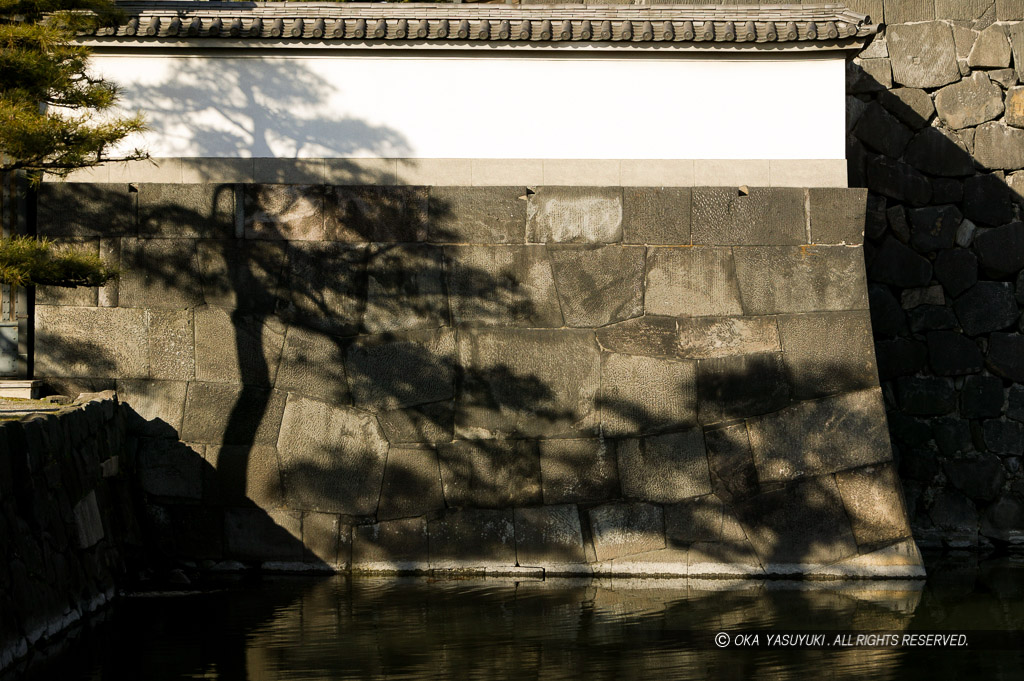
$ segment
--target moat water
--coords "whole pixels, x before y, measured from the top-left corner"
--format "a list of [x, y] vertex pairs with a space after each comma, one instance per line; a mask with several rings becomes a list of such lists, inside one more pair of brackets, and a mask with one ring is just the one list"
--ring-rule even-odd
[[[301, 577], [232, 581], [193, 595], [141, 595], [120, 599], [102, 620], [69, 639], [63, 651], [36, 663], [23, 679], [81, 681], [209, 679], [257, 681], [351, 679], [821, 679], [1022, 679], [1024, 670], [1024, 559], [999, 559], [979, 562], [972, 556], [931, 559], [927, 582], [884, 581], [851, 583], [592, 580], [551, 580]], [[905, 637], [938, 633], [935, 639]], [[792, 634], [790, 639], [767, 638], [780, 634]], [[857, 641], [857, 634], [878, 636]]]

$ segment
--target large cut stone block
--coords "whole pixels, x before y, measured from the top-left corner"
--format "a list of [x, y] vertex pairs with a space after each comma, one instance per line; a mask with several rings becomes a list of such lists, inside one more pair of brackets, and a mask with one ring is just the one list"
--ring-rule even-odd
[[884, 415], [884, 409], [880, 389], [872, 389], [814, 401], [803, 402], [773, 414], [749, 420], [747, 424], [753, 454], [760, 482], [793, 480], [802, 477], [826, 474], [859, 466], [889, 461], [892, 457]]
[[734, 249], [736, 274], [745, 313], [751, 315], [853, 309], [867, 309], [867, 291], [862, 249], [843, 246], [814, 246], [810, 247], [738, 247]]
[[695, 362], [630, 355], [604, 354], [602, 358], [600, 405], [602, 431], [606, 436], [635, 435], [695, 425], [697, 415], [696, 366]]
[[321, 241], [328, 238], [324, 226], [324, 187], [317, 185], [247, 185], [244, 191], [244, 230], [246, 239], [302, 241]]
[[299, 394], [325, 402], [337, 404], [348, 404], [350, 400], [344, 364], [344, 348], [341, 339], [297, 326], [292, 326], [287, 329], [274, 384], [278, 390]]
[[887, 41], [895, 81], [904, 86], [916, 88], [935, 88], [960, 80], [960, 73], [956, 58], [956, 50], [951, 28], [948, 24], [939, 22], [893, 25], [887, 27]]
[[701, 359], [780, 351], [781, 346], [775, 317], [711, 317], [677, 318], [646, 316], [599, 329], [597, 333], [598, 342], [603, 350], [621, 354], [684, 359]]
[[539, 187], [536, 192], [528, 196], [527, 209], [527, 241], [531, 243], [616, 243], [622, 240], [623, 205], [621, 188], [571, 187]]
[[388, 244], [372, 247], [367, 267], [367, 297], [362, 326], [370, 333], [382, 333], [421, 328], [434, 328], [448, 325], [449, 309], [442, 250], [437, 246]]
[[422, 241], [426, 236], [428, 208], [428, 189], [423, 187], [373, 186], [331, 186], [326, 188], [324, 204], [324, 224], [325, 238], [340, 241], [383, 242], [409, 242]]
[[128, 185], [123, 183], [104, 184], [70, 183], [47, 183], [39, 185], [37, 197], [37, 230], [41, 236], [110, 237], [136, 234], [136, 204], [137, 194], [129, 191]]
[[118, 282], [118, 304], [122, 307], [147, 308], [183, 308], [202, 304], [203, 298], [195, 241], [190, 239], [146, 239], [124, 238], [121, 243], [120, 266], [123, 273]]
[[617, 503], [591, 508], [588, 513], [590, 526], [597, 561], [608, 561], [630, 555], [663, 549], [666, 545], [662, 507], [644, 503]]
[[539, 441], [541, 475], [544, 504], [597, 502], [611, 500], [619, 497], [619, 479], [614, 442], [602, 439], [580, 440], [543, 440]]
[[150, 376], [156, 379], [189, 380], [195, 378], [195, 354], [194, 349], [195, 333], [192, 310], [148, 310], [148, 327]]
[[804, 399], [869, 388], [878, 384], [870, 317], [867, 311], [812, 313], [797, 315], [783, 315], [778, 317], [787, 373], [796, 399]]
[[710, 359], [699, 362], [697, 372], [697, 403], [700, 423], [707, 424], [763, 414], [776, 410], [788, 404], [790, 396], [790, 386], [786, 376], [783, 355], [779, 353], [752, 354]]
[[285, 402], [285, 393], [264, 388], [216, 383], [193, 382], [188, 385], [181, 437], [191, 442], [218, 444], [273, 444], [277, 441], [278, 433]]
[[225, 240], [201, 240], [196, 243], [204, 300], [209, 305], [227, 308], [253, 309], [269, 314], [275, 311], [287, 252], [287, 245], [281, 242]]
[[225, 510], [224, 528], [230, 559], [252, 559], [268, 561], [301, 561], [303, 557], [301, 515], [298, 511], [284, 510], [265, 511], [260, 509], [242, 508], [230, 508]]
[[987, 121], [995, 119], [1002, 115], [1004, 110], [1003, 92], [999, 85], [995, 83], [983, 72], [978, 71], [968, 78], [943, 88], [936, 93], [935, 104], [939, 116], [946, 125], [957, 130], [978, 125]]
[[721, 499], [710, 493], [667, 506], [664, 511], [667, 544], [671, 547], [687, 546], [699, 542], [717, 542], [721, 540], [725, 513], [725, 507]]
[[144, 429], [148, 434], [176, 437], [181, 430], [186, 398], [187, 383], [183, 381], [158, 381], [134, 379], [117, 379], [116, 388], [119, 400], [128, 405], [146, 422]]
[[740, 192], [734, 187], [704, 187], [693, 190], [692, 229], [692, 242], [696, 244], [719, 245], [743, 244], [748, 245], [771, 244], [796, 244], [807, 243], [804, 190], [791, 188], [752, 188], [747, 195]]
[[556, 287], [566, 325], [576, 327], [596, 327], [643, 315], [643, 295], [645, 260], [644, 248], [611, 245], [596, 247], [548, 247]]
[[377, 516], [381, 520], [387, 520], [419, 516], [443, 509], [445, 505], [442, 490], [437, 453], [431, 449], [407, 449], [392, 447], [388, 453]]
[[979, 125], [975, 132], [974, 158], [982, 167], [994, 170], [1016, 170], [1024, 168], [1024, 130], [1008, 126], [998, 122], [990, 122]]
[[124, 308], [98, 308], [39, 306], [36, 310], [35, 372], [37, 377], [77, 377], [146, 378], [149, 372], [148, 331], [148, 315], [145, 310]]
[[203, 307], [195, 310], [195, 336], [196, 378], [201, 381], [242, 384], [268, 387], [274, 383], [286, 331], [285, 325], [275, 318], [263, 318], [221, 308]]
[[743, 313], [737, 282], [732, 248], [655, 248], [649, 250], [647, 268], [647, 288], [645, 298], [645, 309], [648, 314], [688, 317], [695, 316], [738, 315]]
[[809, 193], [809, 202], [808, 206], [811, 244], [863, 244], [864, 238], [866, 215], [867, 189], [810, 188]]
[[872, 466], [837, 473], [835, 477], [847, 513], [850, 519], [854, 536], [860, 548], [871, 547], [892, 543], [912, 536], [903, 499], [901, 483], [892, 464], [879, 466]]
[[292, 323], [341, 335], [352, 334], [358, 331], [365, 303], [365, 263], [368, 250], [364, 247], [326, 242], [299, 242], [290, 244], [285, 271], [281, 314]]
[[481, 330], [463, 330], [458, 339], [460, 363], [465, 372], [456, 405], [456, 432], [461, 437], [486, 437], [520, 435], [528, 437], [569, 437], [592, 433], [597, 425], [596, 397], [600, 383], [599, 352], [592, 332], [577, 330]]
[[745, 422], [721, 428], [706, 430], [704, 434], [713, 489], [718, 497], [728, 502], [748, 498], [758, 491], [757, 472], [752, 455], [747, 428]]
[[346, 355], [346, 366], [351, 393], [356, 405], [373, 411], [394, 409], [411, 405], [447, 400], [454, 396], [455, 367], [455, 332], [449, 329], [415, 331], [371, 337], [361, 337], [349, 346]]
[[429, 548], [426, 518], [407, 518], [354, 527], [352, 554], [352, 568], [357, 571], [418, 571], [427, 569]]
[[452, 441], [454, 436], [454, 400], [446, 400], [441, 402], [413, 406], [409, 408], [378, 412], [377, 416], [387, 438], [391, 444], [406, 444], [423, 443], [434, 444]]
[[526, 187], [429, 187], [429, 221], [428, 232], [429, 240], [434, 243], [448, 243], [521, 244], [526, 242]]
[[514, 523], [512, 510], [486, 510], [474, 509], [449, 512], [437, 519], [428, 521], [430, 567], [436, 569], [477, 569], [511, 567], [516, 564]]
[[169, 238], [230, 238], [234, 236], [235, 214], [235, 187], [229, 184], [171, 184], [143, 183], [138, 185], [139, 235]]
[[691, 244], [691, 211], [692, 189], [683, 187], [646, 187], [640, 188], [626, 187], [622, 189], [623, 195], [623, 230], [625, 243], [675, 245]]
[[456, 324], [543, 327], [560, 327], [563, 323], [554, 278], [547, 250], [542, 246], [460, 246], [445, 248], [449, 269], [448, 282], [451, 299], [452, 318]]
[[548, 569], [561, 564], [577, 564], [586, 562], [578, 508], [574, 505], [564, 505], [514, 509], [514, 517], [517, 563], [521, 566], [543, 566]]
[[645, 438], [621, 441], [618, 445], [618, 464], [623, 496], [630, 499], [661, 503], [673, 503], [712, 492], [707, 456], [702, 432], [698, 429], [685, 432]]
[[139, 480], [143, 490], [150, 495], [198, 500], [202, 497], [203, 467], [202, 445], [192, 445], [174, 440], [162, 438], [147, 439], [138, 454]]
[[278, 452], [273, 445], [206, 445], [204, 460], [212, 469], [206, 477], [205, 501], [209, 503], [243, 506], [252, 503], [264, 509], [282, 506], [284, 499]]
[[302, 536], [306, 562], [320, 563], [328, 567], [345, 570], [350, 566], [351, 550], [351, 527], [342, 524], [338, 515], [316, 512], [303, 512], [302, 517]]
[[349, 408], [338, 407], [306, 398], [288, 395], [277, 444], [280, 454], [286, 497], [289, 507], [354, 515], [373, 515], [377, 509], [388, 446], [375, 419], [364, 412]]
[[524, 440], [462, 440], [438, 447], [438, 455], [445, 502], [450, 507], [500, 508], [521, 505], [539, 504], [542, 498], [540, 460], [535, 442]]

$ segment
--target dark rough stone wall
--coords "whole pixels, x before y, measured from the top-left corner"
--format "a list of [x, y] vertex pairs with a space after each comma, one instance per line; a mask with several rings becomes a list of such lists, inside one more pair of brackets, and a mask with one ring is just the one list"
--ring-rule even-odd
[[39, 232], [95, 247], [125, 270], [119, 282], [96, 292], [38, 291], [36, 373], [59, 392], [111, 387], [149, 421], [138, 459], [150, 530], [172, 557], [293, 569], [420, 570], [451, 569], [704, 575], [787, 573], [905, 575], [920, 570], [887, 440], [872, 346], [862, 248], [864, 190], [574, 187], [416, 187], [289, 185], [48, 185], [40, 188]]

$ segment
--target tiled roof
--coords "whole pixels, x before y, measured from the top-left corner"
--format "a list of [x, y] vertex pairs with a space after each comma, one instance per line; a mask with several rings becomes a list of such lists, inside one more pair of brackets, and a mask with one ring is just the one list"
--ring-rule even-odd
[[840, 43], [870, 36], [880, 28], [865, 17], [838, 4], [718, 5], [543, 5], [271, 2], [232, 2], [155, 0], [118, 3], [127, 16], [119, 26], [99, 28], [86, 35], [100, 39], [137, 42], [201, 38], [318, 42], [354, 42], [374, 44], [423, 41], [450, 43], [550, 43], [567, 42], [709, 44], [822, 43]]

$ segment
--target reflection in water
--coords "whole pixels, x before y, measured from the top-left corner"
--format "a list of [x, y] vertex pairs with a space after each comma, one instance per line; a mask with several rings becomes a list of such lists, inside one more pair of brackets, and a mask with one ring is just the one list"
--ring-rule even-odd
[[982, 565], [946, 565], [928, 582], [759, 582], [624, 580], [402, 579], [347, 577], [266, 579], [256, 584], [233, 584], [215, 592], [191, 596], [122, 599], [106, 623], [79, 639], [65, 655], [37, 667], [29, 678], [61, 678], [66, 680], [185, 679], [311, 680], [316, 679], [560, 679], [851, 678], [894, 679], [921, 678], [1015, 678], [1024, 664], [1021, 650], [794, 649], [774, 650], [718, 649], [712, 639], [718, 631], [761, 633], [784, 630], [872, 631], [943, 630], [1018, 630], [1024, 627], [1024, 565], [1003, 561]]

